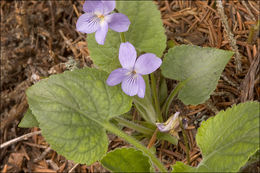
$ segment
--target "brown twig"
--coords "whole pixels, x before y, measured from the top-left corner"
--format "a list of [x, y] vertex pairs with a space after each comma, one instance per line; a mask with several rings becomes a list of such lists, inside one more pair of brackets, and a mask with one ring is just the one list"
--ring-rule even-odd
[[258, 56], [257, 58], [256, 56], [251, 64], [247, 74], [242, 84], [241, 85], [241, 93], [240, 98], [241, 102], [244, 102], [248, 100], [253, 100], [254, 94], [254, 90], [255, 78], [258, 73], [259, 73], [259, 69], [260, 57]]
[[42, 160], [44, 158], [45, 158], [46, 155], [51, 151], [51, 147], [47, 147], [49, 148], [46, 148], [42, 154], [40, 156], [33, 160], [34, 164], [35, 163]]
[[35, 135], [37, 135], [41, 133], [41, 131], [34, 131], [36, 132], [32, 132], [16, 138], [6, 142], [0, 145], [0, 149], [1, 149], [17, 142], [22, 140], [26, 140], [26, 139]]
[[241, 72], [242, 71], [241, 62], [241, 56], [238, 50], [238, 48], [236, 44], [236, 39], [234, 37], [233, 33], [232, 33], [228, 24], [227, 16], [226, 16], [224, 12], [224, 8], [221, 0], [217, 0], [216, 3], [217, 1], [217, 8], [218, 12], [220, 15], [220, 19], [224, 28], [224, 29], [226, 32], [228, 36], [230, 44], [232, 48], [232, 49], [235, 53], [236, 70], [237, 72]]
[[71, 173], [75, 170], [73, 169], [77, 169], [76, 168], [79, 164], [78, 163], [76, 164], [70, 169], [68, 173]]
[[78, 54], [76, 47], [75, 49], [75, 46], [72, 45], [71, 40], [68, 39], [64, 34], [62, 30], [59, 30], [59, 32], [62, 37], [67, 45], [69, 46], [73, 53], [75, 58], [79, 55]]
[[55, 18], [53, 10], [53, 6], [52, 1], [49, 0], [50, 11], [51, 15], [51, 27], [52, 35], [54, 35], [55, 31]]
[[255, 21], [256, 20], [250, 9], [247, 5], [245, 1], [246, 0], [243, 0], [241, 1], [243, 5], [244, 5], [247, 10], [247, 11], [251, 18]]

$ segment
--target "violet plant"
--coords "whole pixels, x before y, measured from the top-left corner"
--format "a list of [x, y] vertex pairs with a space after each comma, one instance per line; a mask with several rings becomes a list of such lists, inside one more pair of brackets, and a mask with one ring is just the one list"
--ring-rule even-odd
[[[97, 68], [86, 68], [67, 71], [62, 74], [54, 75], [42, 80], [28, 89], [27, 93], [29, 108], [19, 127], [28, 127], [37, 126], [41, 128], [42, 134], [53, 150], [75, 162], [89, 165], [99, 160], [104, 167], [113, 172], [165, 172], [169, 171], [156, 157], [154, 153], [134, 137], [125, 133], [120, 127], [124, 126], [133, 129], [144, 138], [156, 137], [159, 141], [166, 140], [176, 146], [179, 138], [178, 132], [182, 130], [182, 136], [186, 139], [185, 131], [186, 121], [182, 119], [183, 115], [178, 112], [173, 115], [169, 115], [169, 108], [174, 98], [178, 98], [185, 104], [197, 105], [206, 101], [215, 89], [221, 73], [233, 54], [233, 52], [212, 48], [204, 48], [192, 45], [183, 45], [166, 48], [166, 38], [159, 11], [152, 1], [86, 1], [83, 6], [84, 14], [78, 18], [76, 27], [78, 31], [88, 34], [87, 39], [91, 58]], [[201, 150], [203, 159], [197, 167], [192, 167], [181, 162], [177, 162], [173, 167], [173, 172], [225, 172], [237, 171], [243, 166], [251, 155], [259, 149], [259, 102], [248, 102], [236, 105], [203, 122], [196, 135], [196, 141]], [[134, 148], [121, 148], [107, 153], [108, 144], [107, 131], [116, 135], [131, 144]], [[134, 122], [126, 118], [125, 114], [128, 114], [133, 104], [142, 118], [142, 122]], [[179, 81], [173, 90], [168, 93], [167, 88], [157, 81], [165, 81], [165, 78]], [[187, 152], [187, 160], [189, 161], [189, 152]], [[156, 70], [160, 67], [160, 72]], [[168, 51], [165, 55], [164, 50]]]

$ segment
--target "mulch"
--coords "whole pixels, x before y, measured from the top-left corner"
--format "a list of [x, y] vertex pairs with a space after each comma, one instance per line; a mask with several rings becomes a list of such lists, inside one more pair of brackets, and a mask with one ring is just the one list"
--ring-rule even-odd
[[[37, 128], [25, 129], [17, 127], [28, 107], [25, 92], [27, 88], [41, 79], [57, 73], [61, 73], [70, 68], [71, 64], [77, 64], [80, 68], [93, 65], [87, 48], [86, 35], [76, 31], [75, 27], [77, 19], [82, 13], [82, 7], [83, 1], [1, 1], [1, 111], [1, 144], [28, 133], [41, 130]], [[189, 126], [187, 130], [189, 141], [191, 166], [197, 166], [202, 159], [201, 153], [195, 141], [195, 136], [200, 123], [221, 110], [224, 110], [234, 104], [251, 100], [260, 100], [259, 49], [259, 26], [258, 17], [260, 13], [259, 7], [260, 1], [239, 1], [223, 1], [224, 10], [229, 28], [235, 39], [240, 59], [235, 54], [226, 67], [220, 78], [217, 88], [206, 103], [195, 106], [186, 106], [176, 99], [170, 108], [171, 112], [180, 111], [187, 118]], [[214, 1], [195, 1], [179, 0], [177, 1], [155, 1], [160, 11], [168, 40], [172, 40], [176, 45], [183, 44], [191, 44], [206, 47], [213, 47], [228, 50], [233, 50], [228, 34], [224, 31], [223, 21]], [[26, 140], [22, 140], [0, 150], [0, 171], [5, 172], [66, 172], [70, 171], [85, 172], [102, 172], [107, 171], [97, 162], [89, 166], [74, 163], [66, 159], [52, 150], [41, 135], [36, 135]], [[167, 142], [156, 143], [158, 158], [169, 168], [177, 161], [187, 162], [184, 142], [182, 137], [177, 146], [172, 145]], [[111, 135], [109, 149], [129, 145], [115, 136]], [[250, 171], [260, 172], [260, 164], [256, 163]], [[175, 86], [176, 81], [167, 81], [169, 91]], [[238, 67], [239, 62], [242, 68]]]

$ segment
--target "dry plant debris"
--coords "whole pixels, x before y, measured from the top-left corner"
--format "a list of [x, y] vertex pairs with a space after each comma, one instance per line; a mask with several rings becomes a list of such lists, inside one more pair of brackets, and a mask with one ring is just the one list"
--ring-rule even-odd
[[[75, 30], [76, 20], [82, 12], [83, 1], [53, 1], [1, 1], [1, 130], [1, 144], [28, 133], [38, 131], [38, 128], [26, 129], [17, 128], [18, 124], [28, 107], [25, 94], [25, 90], [35, 82], [52, 74], [61, 73], [67, 69], [70, 61], [76, 62], [79, 67], [92, 66], [92, 62], [87, 47], [85, 36]], [[241, 71], [237, 72], [235, 57], [230, 61], [223, 72], [217, 88], [207, 103], [195, 106], [185, 106], [177, 99], [171, 107], [171, 112], [180, 111], [189, 121], [188, 131], [191, 165], [196, 167], [202, 159], [200, 151], [195, 142], [196, 130], [201, 122], [219, 111], [237, 103], [252, 100], [260, 100], [259, 53], [259, 24], [258, 17], [260, 13], [259, 9], [260, 1], [231, 1], [221, 0], [224, 12], [227, 17], [227, 23], [234, 38], [240, 55]], [[177, 44], [191, 44], [219, 48], [232, 51], [232, 45], [227, 34], [224, 30], [221, 17], [213, 0], [199, 1], [175, 0], [177, 1], [155, 1], [160, 11], [168, 40], [172, 40]], [[55, 151], [51, 150], [41, 135], [35, 135], [25, 140], [20, 141], [1, 149], [1, 164], [0, 168], [2, 172], [16, 172], [20, 171], [31, 172], [100, 172], [106, 171], [99, 163], [95, 163], [90, 166], [82, 165], [76, 165], [72, 162], [59, 155]], [[167, 142], [156, 143], [158, 157], [168, 168], [177, 161], [183, 161], [187, 164], [183, 137], [177, 146], [172, 145]], [[109, 150], [129, 144], [110, 134], [110, 141]], [[174, 87], [175, 81], [168, 81], [169, 90]], [[138, 119], [138, 114], [134, 113], [133, 119]], [[253, 168], [259, 171], [259, 163]], [[125, 129], [129, 134], [132, 130]]]

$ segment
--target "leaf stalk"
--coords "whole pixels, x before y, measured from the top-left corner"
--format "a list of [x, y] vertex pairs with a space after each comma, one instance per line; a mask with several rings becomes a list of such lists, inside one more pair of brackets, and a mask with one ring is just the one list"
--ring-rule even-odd
[[114, 118], [118, 123], [124, 126], [132, 129], [141, 133], [146, 134], [144, 135], [149, 135], [153, 134], [153, 130], [150, 129], [142, 126], [133, 122], [120, 117], [115, 117], [117, 118]]
[[178, 83], [177, 85], [171, 92], [164, 104], [161, 111], [163, 114], [163, 112], [165, 113], [165, 117], [167, 117], [170, 105], [173, 100], [173, 99], [175, 96], [180, 90], [184, 86], [185, 82], [185, 81]]
[[157, 159], [155, 155], [151, 153], [151, 151], [144, 146], [134, 138], [125, 133], [112, 124], [108, 122], [102, 125], [109, 131], [113, 133], [126, 141], [134, 146], [138, 149], [142, 151], [145, 155], [149, 156], [151, 160], [154, 164], [159, 170], [161, 172], [167, 172], [167, 171], [163, 164]]
[[186, 131], [184, 128], [183, 124], [181, 119], [179, 119], [179, 123], [181, 128], [184, 139], [185, 146], [186, 150], [186, 154], [188, 165], [190, 165], [190, 157], [189, 152], [188, 137]]
[[160, 109], [160, 105], [158, 97], [158, 93], [157, 90], [155, 77], [153, 73], [151, 75], [150, 73], [151, 81], [151, 85], [153, 97], [154, 98], [155, 110], [157, 114], [157, 117], [159, 122], [163, 122], [163, 119], [162, 114]]

